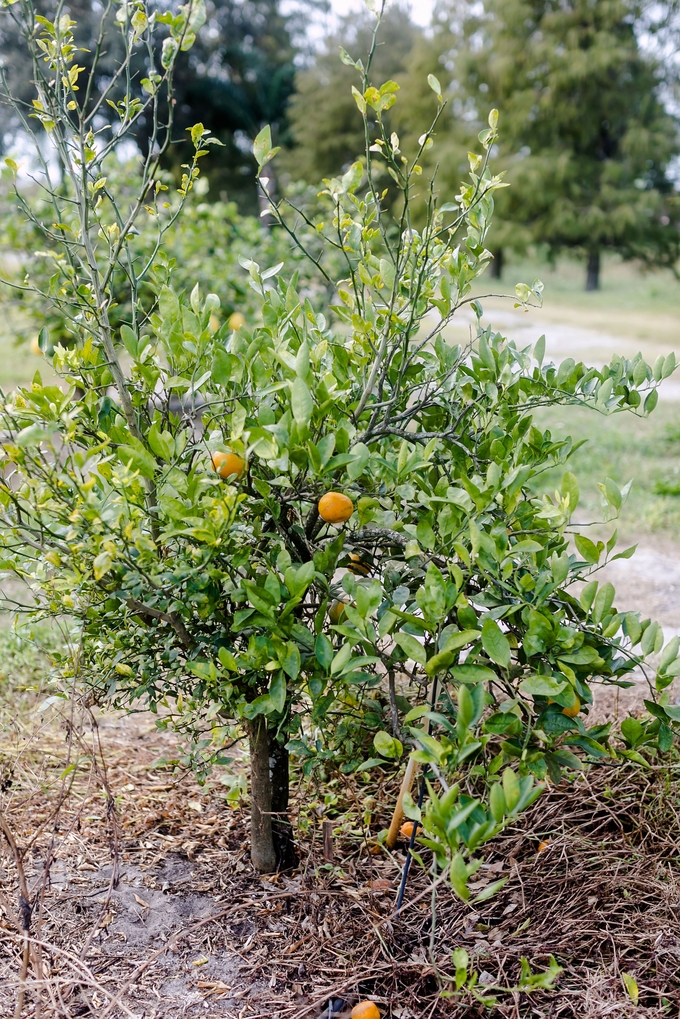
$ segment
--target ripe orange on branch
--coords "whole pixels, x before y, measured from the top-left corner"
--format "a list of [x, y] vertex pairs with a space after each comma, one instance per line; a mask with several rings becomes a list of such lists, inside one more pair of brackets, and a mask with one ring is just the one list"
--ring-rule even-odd
[[227, 479], [233, 476], [240, 477], [243, 473], [245, 469], [245, 461], [240, 457], [232, 452], [215, 451], [211, 454], [211, 458], [214, 469], [223, 479]]
[[[575, 702], [568, 707], [563, 707], [561, 713], [570, 718], [574, 718], [579, 714], [581, 707], [580, 699], [575, 695]], [[549, 698], [547, 703], [551, 704], [555, 703], [554, 699]]]
[[568, 707], [562, 708], [562, 714], [570, 718], [576, 717], [579, 713], [581, 708], [581, 704], [579, 698], [576, 696], [574, 704]]
[[322, 496], [318, 503], [318, 513], [325, 522], [333, 524], [340, 524], [346, 522], [352, 515], [354, 511], [354, 505], [351, 499], [342, 493], [331, 491]]
[[363, 559], [358, 554], [350, 553], [349, 558], [350, 561], [346, 568], [353, 574], [361, 576], [368, 576], [371, 571], [371, 564]]
[[345, 613], [345, 603], [340, 600], [334, 600], [330, 605], [328, 609], [328, 615], [332, 624], [336, 625], [340, 623], [340, 621]]

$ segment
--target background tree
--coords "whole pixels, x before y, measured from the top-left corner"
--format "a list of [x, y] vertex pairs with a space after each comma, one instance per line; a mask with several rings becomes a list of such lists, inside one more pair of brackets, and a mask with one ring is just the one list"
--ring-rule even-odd
[[[304, 30], [311, 11], [325, 8], [325, 0], [305, 0], [285, 6], [280, 0], [208, 0], [205, 21], [192, 48], [179, 54], [173, 82], [173, 147], [165, 154], [163, 165], [181, 179], [181, 165], [192, 157], [193, 149], [186, 130], [200, 120], [224, 146], [213, 151], [206, 165], [215, 198], [224, 193], [245, 212], [257, 213], [256, 165], [252, 156], [252, 141], [265, 123], [270, 124], [278, 141], [289, 142], [286, 109], [294, 88], [295, 68], [305, 48]], [[84, 81], [93, 72], [93, 87], [116, 103], [125, 93], [125, 84], [119, 81], [110, 87], [111, 79], [123, 56], [116, 18], [119, 8], [110, 5], [103, 13], [93, 0], [77, 0], [68, 6], [74, 21]], [[30, 116], [34, 86], [17, 26], [6, 18], [0, 26], [0, 55], [4, 84], [0, 84], [0, 100], [3, 104], [2, 142], [6, 149], [24, 131], [16, 104]], [[154, 119], [144, 111], [129, 136], [145, 156], [154, 135]], [[135, 51], [130, 62], [131, 77], [137, 82], [147, 74], [150, 60], [161, 63], [159, 42], [153, 54]], [[99, 113], [114, 123], [118, 114], [106, 103]], [[103, 44], [95, 59], [97, 34], [102, 31]], [[150, 11], [164, 9], [163, 4], [151, 4]], [[49, 12], [49, 2], [36, 6]], [[167, 109], [160, 114], [167, 119]]]
[[[551, 257], [568, 249], [587, 261], [586, 289], [598, 288], [601, 253], [608, 251], [651, 265], [674, 266], [679, 254], [677, 201], [668, 166], [680, 150], [677, 122], [664, 107], [661, 97], [663, 67], [642, 49], [636, 33], [640, 8], [630, 0], [570, 0], [566, 4], [547, 0], [486, 0], [483, 6], [454, 3], [440, 10], [439, 29], [432, 44], [446, 53], [454, 82], [452, 94], [479, 126], [490, 103], [499, 107], [504, 130], [501, 154], [511, 186], [498, 200], [498, 222], [492, 247], [545, 243]], [[447, 164], [442, 162], [442, 180], [454, 188], [456, 178], [447, 175]]]
[[[287, 107], [294, 90], [299, 34], [300, 6], [283, 8], [282, 0], [210, 0], [207, 21], [194, 46], [178, 63], [174, 86], [176, 139], [183, 142], [172, 149], [176, 168], [185, 160], [191, 147], [185, 130], [199, 120], [225, 145], [214, 153], [206, 168], [214, 196], [225, 191], [227, 197], [236, 201], [243, 212], [257, 212], [256, 164], [252, 155], [252, 141], [265, 124], [269, 124], [278, 144], [289, 142]], [[152, 127], [147, 121], [145, 136], [139, 139], [144, 147]], [[316, 5], [312, 2], [303, 5], [307, 12]]]
[[[315, 56], [311, 65], [298, 73], [295, 82], [296, 93], [291, 98], [288, 115], [294, 148], [280, 157], [281, 163], [294, 179], [314, 183], [327, 176], [337, 174], [349, 165], [364, 148], [364, 126], [351, 92], [356, 76], [354, 68], [342, 62], [338, 56], [340, 46], [354, 56], [365, 56], [370, 49], [374, 20], [368, 12], [342, 17], [338, 30], [324, 41], [323, 47]], [[403, 77], [414, 45], [422, 36], [422, 30], [411, 21], [408, 8], [398, 3], [388, 8], [382, 20], [380, 39], [372, 62], [372, 72], [380, 82]], [[431, 101], [425, 120], [431, 119], [432, 107]]]

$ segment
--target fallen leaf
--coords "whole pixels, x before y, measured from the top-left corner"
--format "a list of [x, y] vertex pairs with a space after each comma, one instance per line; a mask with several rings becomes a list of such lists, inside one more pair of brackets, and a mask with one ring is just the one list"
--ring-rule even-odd
[[370, 883], [370, 887], [373, 892], [379, 894], [384, 894], [392, 890], [392, 883], [387, 879], [383, 878], [379, 878], [374, 880]]
[[150, 907], [149, 903], [144, 900], [135, 893], [133, 893], [135, 899], [137, 903], [145, 909], [149, 909]]
[[199, 801], [195, 800], [191, 800], [187, 802], [187, 806], [198, 813], [203, 813], [203, 806]]
[[540, 841], [537, 852], [540, 853], [546, 850], [550, 845], [550, 840]]
[[623, 972], [622, 975], [623, 982], [627, 993], [634, 1006], [637, 1005], [639, 997], [639, 989], [635, 978], [630, 974]]

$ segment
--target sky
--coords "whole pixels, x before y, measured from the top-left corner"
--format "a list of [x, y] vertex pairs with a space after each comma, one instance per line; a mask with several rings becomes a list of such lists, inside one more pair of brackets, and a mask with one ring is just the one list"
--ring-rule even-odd
[[[411, 0], [412, 17], [415, 22], [424, 26], [428, 25], [434, 4], [434, 0]], [[363, 0], [331, 0], [331, 5], [335, 14], [343, 14], [364, 8]]]

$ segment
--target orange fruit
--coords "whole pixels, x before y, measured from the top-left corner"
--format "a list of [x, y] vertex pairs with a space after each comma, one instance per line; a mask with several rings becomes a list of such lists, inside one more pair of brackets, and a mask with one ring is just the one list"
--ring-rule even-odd
[[362, 560], [360, 556], [351, 552], [349, 556], [350, 562], [348, 566], [348, 570], [356, 575], [367, 576], [371, 572], [371, 568], [370, 564]]
[[31, 353], [40, 356], [44, 353], [43, 352], [40, 347], [39, 341], [37, 337], [32, 337], [30, 344]]
[[335, 600], [329, 605], [328, 614], [329, 618], [332, 624], [337, 625], [341, 620], [345, 613], [345, 603], [340, 600]]
[[[568, 707], [562, 708], [562, 714], [570, 718], [574, 718], [579, 714], [581, 707], [580, 701], [577, 695], [574, 704]], [[549, 698], [547, 703], [552, 704], [556, 702], [554, 700]]]
[[237, 478], [241, 476], [245, 469], [245, 461], [240, 457], [232, 452], [215, 451], [211, 455], [212, 464], [216, 472], [224, 479], [235, 476]]
[[580, 701], [578, 697], [576, 697], [574, 704], [568, 707], [562, 708], [562, 713], [566, 716], [570, 718], [574, 718], [579, 714], [581, 707]]
[[405, 839], [410, 840], [414, 830], [414, 821], [407, 821], [401, 825], [400, 829], [400, 833]]
[[354, 511], [354, 505], [351, 499], [342, 493], [331, 491], [322, 496], [318, 503], [318, 510], [319, 514], [324, 521], [334, 524], [340, 524], [346, 522], [352, 515]]
[[233, 330], [238, 331], [244, 326], [246, 321], [244, 316], [241, 312], [235, 311], [230, 317], [228, 321], [228, 326]]
[[351, 1012], [351, 1019], [380, 1019], [380, 1012], [376, 1004], [369, 1000], [360, 1002], [354, 1006]]

